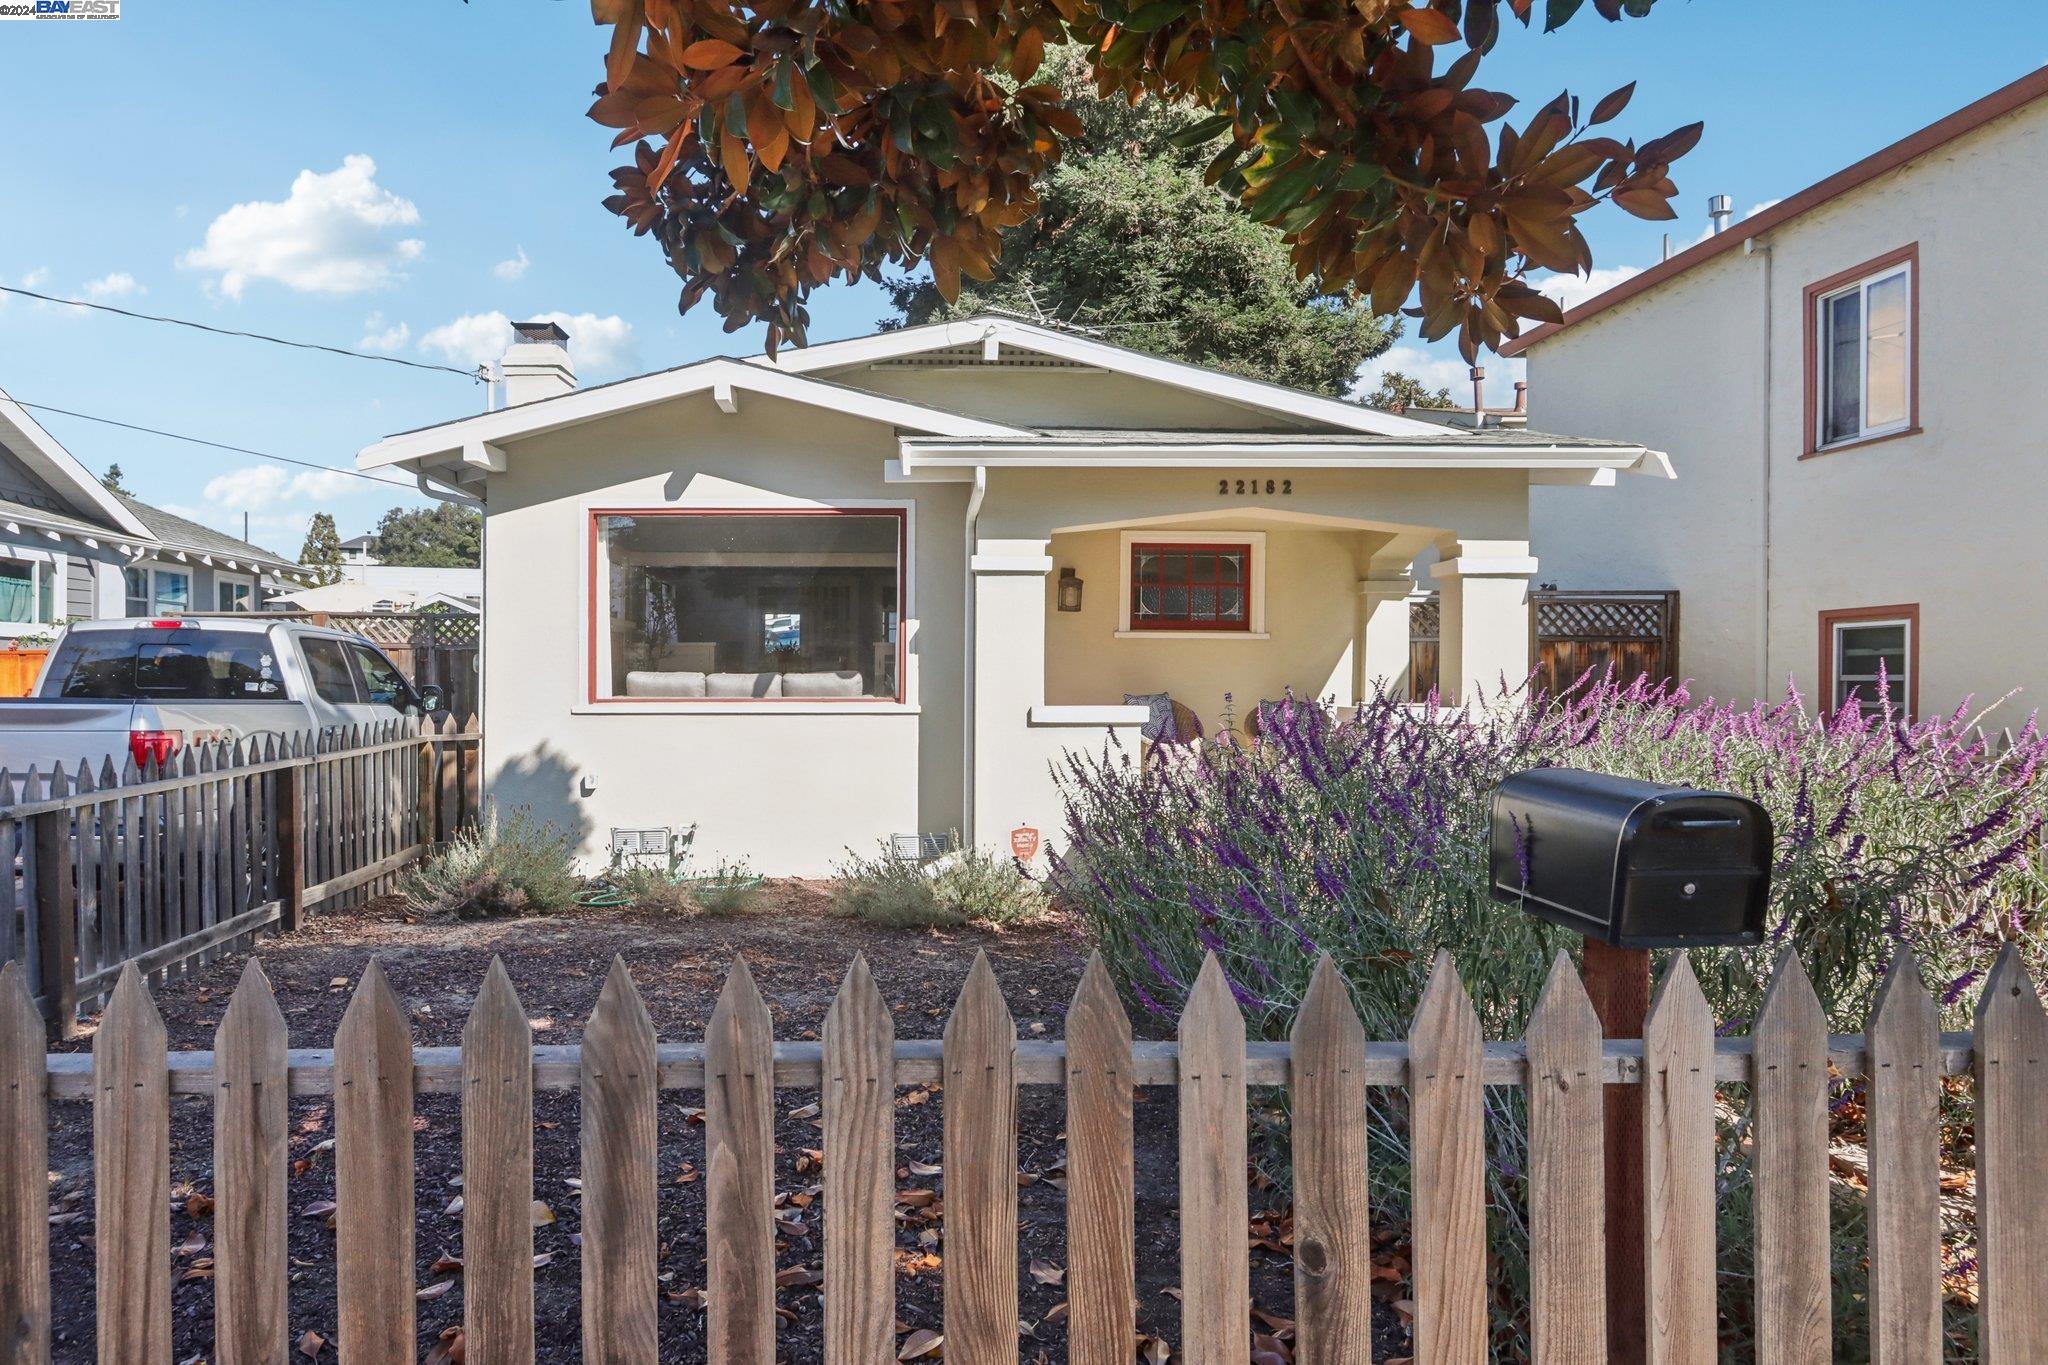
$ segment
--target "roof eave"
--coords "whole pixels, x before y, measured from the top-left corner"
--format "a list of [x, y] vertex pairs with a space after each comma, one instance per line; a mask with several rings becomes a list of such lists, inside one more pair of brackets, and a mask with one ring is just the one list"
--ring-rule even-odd
[[1171, 446], [1060, 442], [946, 442], [906, 439], [899, 441], [902, 470], [909, 472], [922, 468], [1238, 468], [1253, 462], [1267, 467], [1303, 469], [1610, 470], [1672, 476], [1668, 456], [1641, 446], [1550, 446], [1480, 447], [1469, 443], [1403, 446], [1249, 445], [1222, 443]]

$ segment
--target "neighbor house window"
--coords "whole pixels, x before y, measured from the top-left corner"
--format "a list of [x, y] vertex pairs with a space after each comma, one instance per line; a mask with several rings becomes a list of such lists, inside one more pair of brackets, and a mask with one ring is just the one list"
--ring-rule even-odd
[[1263, 534], [1128, 532], [1123, 536], [1122, 628], [1125, 633], [1191, 633], [1253, 636], [1262, 631]]
[[1812, 449], [1819, 450], [1906, 431], [1916, 423], [1915, 248], [1908, 249], [1810, 287], [1809, 350], [1811, 359]]
[[255, 590], [253, 580], [225, 575], [216, 575], [216, 590], [217, 610], [223, 612], [242, 612], [254, 610], [255, 605]]
[[130, 617], [157, 616], [183, 616], [191, 610], [191, 576], [188, 571], [150, 566], [128, 567], [124, 572], [126, 614]]
[[905, 588], [907, 514], [894, 508], [603, 512], [593, 513], [590, 688], [593, 700], [763, 701], [854, 701], [902, 698], [900, 619]]
[[1832, 712], [1855, 706], [1871, 714], [1888, 705], [1893, 714], [1910, 719], [1917, 708], [1918, 611], [1916, 606], [1894, 606], [1822, 613], [1822, 679], [1827, 708]]
[[55, 621], [54, 602], [55, 566], [48, 561], [0, 557], [0, 624], [15, 625], [51, 624]]

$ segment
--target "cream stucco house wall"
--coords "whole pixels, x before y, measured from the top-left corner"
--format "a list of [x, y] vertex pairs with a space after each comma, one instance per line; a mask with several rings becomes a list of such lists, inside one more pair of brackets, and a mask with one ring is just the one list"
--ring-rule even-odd
[[695, 825], [700, 859], [743, 857], [764, 872], [822, 874], [850, 847], [922, 831], [1000, 845], [1021, 827], [1055, 840], [1062, 813], [1049, 769], [1066, 751], [1119, 738], [1135, 752], [1150, 711], [1125, 697], [1168, 695], [1216, 726], [1228, 692], [1238, 715], [1286, 693], [1350, 704], [1377, 686], [1406, 687], [1411, 563], [1431, 549], [1443, 602], [1442, 689], [1464, 699], [1527, 672], [1530, 488], [1552, 482], [1610, 485], [1624, 472], [1669, 473], [1665, 460], [1636, 442], [1448, 428], [1132, 352], [1066, 331], [987, 316], [747, 359], [716, 359], [592, 389], [575, 389], [564, 336], [550, 324], [523, 325], [506, 361], [505, 408], [384, 440], [361, 454], [362, 467], [406, 467], [431, 491], [484, 506], [486, 600], [521, 605], [485, 621], [483, 708], [491, 796], [567, 826], [590, 858], [603, 857], [612, 829]]
[[2014, 724], [2048, 695], [2048, 450], [2030, 413], [2031, 374], [2048, 342], [2048, 278], [2030, 239], [2048, 213], [2048, 72], [2037, 72], [1569, 311], [1563, 323], [1526, 336], [1532, 423], [1645, 441], [1672, 454], [1679, 481], [1628, 480], [1612, 491], [1539, 488], [1532, 498], [1532, 534], [1543, 546], [1543, 578], [1571, 589], [1679, 589], [1683, 602], [1683, 665], [1702, 692], [1742, 701], [1782, 695], [1788, 679], [1831, 709], [1853, 688], [1868, 701], [1882, 660], [1896, 700], [1925, 713], [2025, 689], [1994, 718]]

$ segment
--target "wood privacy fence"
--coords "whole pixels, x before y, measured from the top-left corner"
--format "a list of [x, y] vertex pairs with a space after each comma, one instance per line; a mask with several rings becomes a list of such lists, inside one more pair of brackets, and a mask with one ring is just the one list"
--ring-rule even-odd
[[17, 776], [0, 769], [0, 865], [14, 870], [0, 882], [0, 961], [21, 961], [38, 1007], [66, 1034], [74, 1029], [79, 1005], [107, 994], [127, 963], [148, 975], [178, 969], [266, 926], [294, 929], [307, 910], [380, 890], [420, 854], [476, 818], [478, 733], [440, 721], [405, 720], [183, 747], [167, 764], [115, 769], [111, 759]]
[[776, 1359], [774, 1088], [820, 1089], [824, 1137], [824, 1357], [832, 1365], [895, 1359], [894, 1095], [898, 1085], [942, 1083], [943, 1354], [956, 1365], [1018, 1360], [1017, 1086], [1065, 1086], [1070, 1362], [1126, 1365], [1135, 1350], [1133, 1087], [1178, 1090], [1181, 1357], [1189, 1365], [1244, 1365], [1249, 1348], [1247, 1086], [1287, 1086], [1293, 1109], [1296, 1362], [1338, 1365], [1369, 1361], [1372, 1306], [1366, 1115], [1405, 1090], [1409, 1139], [1415, 1362], [1472, 1365], [1488, 1356], [1485, 1086], [1527, 1090], [1531, 1332], [1537, 1362], [1605, 1362], [1602, 1085], [1634, 1086], [1645, 1111], [1644, 1246], [1649, 1360], [1684, 1365], [1716, 1359], [1716, 1086], [1746, 1085], [1755, 1147], [1756, 1338], [1763, 1362], [1830, 1359], [1829, 1071], [1868, 1078], [1870, 1317], [1878, 1361], [1942, 1360], [1940, 1100], [1944, 1075], [1975, 1075], [1976, 1249], [1984, 1360], [2034, 1363], [2048, 1357], [2048, 1023], [2018, 955], [2009, 949], [1989, 976], [1972, 1034], [1944, 1034], [1911, 955], [1900, 953], [1863, 1036], [1831, 1038], [1807, 976], [1788, 954], [1749, 1037], [1721, 1038], [1684, 956], [1662, 978], [1641, 1042], [1606, 1042], [1571, 962], [1559, 957], [1521, 1042], [1487, 1043], [1453, 964], [1439, 956], [1406, 1042], [1368, 1042], [1336, 969], [1320, 964], [1289, 1043], [1253, 1043], [1213, 957], [1196, 981], [1174, 1042], [1136, 1042], [1099, 957], [1081, 979], [1062, 1042], [1021, 1041], [986, 959], [975, 963], [940, 1041], [901, 1042], [864, 962], [856, 959], [815, 1043], [779, 1043], [744, 962], [730, 972], [701, 1045], [660, 1044], [628, 970], [616, 961], [578, 1046], [538, 1046], [503, 963], [491, 965], [457, 1048], [414, 1048], [403, 1008], [374, 960], [363, 974], [329, 1051], [287, 1051], [286, 1026], [259, 967], [250, 963], [207, 1053], [166, 1054], [166, 1033], [139, 971], [124, 969], [90, 1054], [46, 1054], [20, 970], [0, 972], [0, 1305], [15, 1361], [46, 1361], [49, 1314], [46, 1098], [94, 1102], [99, 1360], [166, 1361], [170, 1353], [169, 1095], [211, 1096], [214, 1107], [216, 1360], [284, 1359], [287, 1325], [287, 1095], [334, 1095], [339, 1350], [349, 1365], [413, 1360], [415, 1343], [413, 1095], [462, 1095], [465, 1359], [483, 1365], [533, 1361], [533, 1093], [581, 1089], [583, 1358], [652, 1362], [657, 1350], [657, 1096], [662, 1089], [704, 1092], [708, 1359], [718, 1365], [769, 1365]]
[[[1617, 679], [1625, 683], [1645, 674], [1653, 681], [1679, 676], [1679, 593], [1675, 591], [1544, 591], [1530, 593], [1531, 638], [1529, 660], [1536, 686], [1556, 696], [1590, 669], [1597, 676], [1613, 666]], [[1440, 598], [1435, 593], [1410, 604], [1409, 700], [1425, 701], [1439, 685], [1441, 619]]]

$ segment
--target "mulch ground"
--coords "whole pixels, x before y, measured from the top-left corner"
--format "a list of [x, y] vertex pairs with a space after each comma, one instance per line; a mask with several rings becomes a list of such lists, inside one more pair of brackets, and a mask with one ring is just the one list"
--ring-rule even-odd
[[[865, 952], [903, 1038], [936, 1038], [976, 952], [987, 950], [1023, 1037], [1055, 1036], [1086, 956], [1079, 934], [1062, 923], [1005, 932], [892, 930], [828, 915], [822, 883], [772, 882], [766, 911], [728, 920], [589, 910], [542, 918], [457, 924], [411, 922], [395, 898], [315, 920], [304, 930], [256, 946], [298, 1047], [328, 1047], [363, 965], [375, 954], [410, 1013], [418, 1045], [454, 1045], [491, 956], [503, 956], [541, 1045], [575, 1043], [614, 955], [624, 956], [664, 1041], [699, 1040], [731, 960], [744, 953], [782, 1039], [815, 1037], [851, 956]], [[1019, 1098], [1021, 1360], [1064, 1361], [1063, 1096], [1055, 1087], [1027, 1086]], [[661, 1094], [661, 1361], [705, 1360], [703, 1139], [698, 1093]], [[535, 1227], [538, 1361], [580, 1360], [577, 1096], [557, 1093], [535, 1096], [535, 1197], [553, 1219]], [[416, 1102], [418, 1324], [421, 1359], [445, 1359], [462, 1321], [460, 1170], [459, 1098], [421, 1095]], [[815, 1093], [777, 1093], [779, 1237], [781, 1360], [820, 1361], [822, 1228]], [[293, 1101], [290, 1245], [290, 1334], [312, 1360], [336, 1361], [331, 1106], [322, 1098]], [[1139, 1360], [1161, 1362], [1179, 1334], [1175, 1111], [1170, 1090], [1141, 1090], [1136, 1112]], [[212, 1354], [211, 1109], [192, 1096], [172, 1100], [174, 1361], [205, 1362]], [[94, 1359], [90, 1106], [67, 1102], [52, 1107], [54, 1359], [81, 1362]], [[899, 1205], [898, 1341], [914, 1353], [941, 1327], [942, 1217], [920, 1194]], [[1255, 1179], [1251, 1197], [1255, 1323], [1271, 1363], [1291, 1360], [1292, 1271], [1280, 1198]], [[173, 1049], [207, 1050], [244, 961], [231, 956], [166, 984], [157, 994]], [[941, 1192], [942, 1095], [935, 1086], [899, 1092], [897, 1143], [901, 1189]], [[1407, 1335], [1393, 1306], [1406, 1289], [1391, 1273], [1382, 1284], [1375, 1358], [1404, 1355]], [[1387, 1263], [1404, 1267], [1388, 1234]]]

